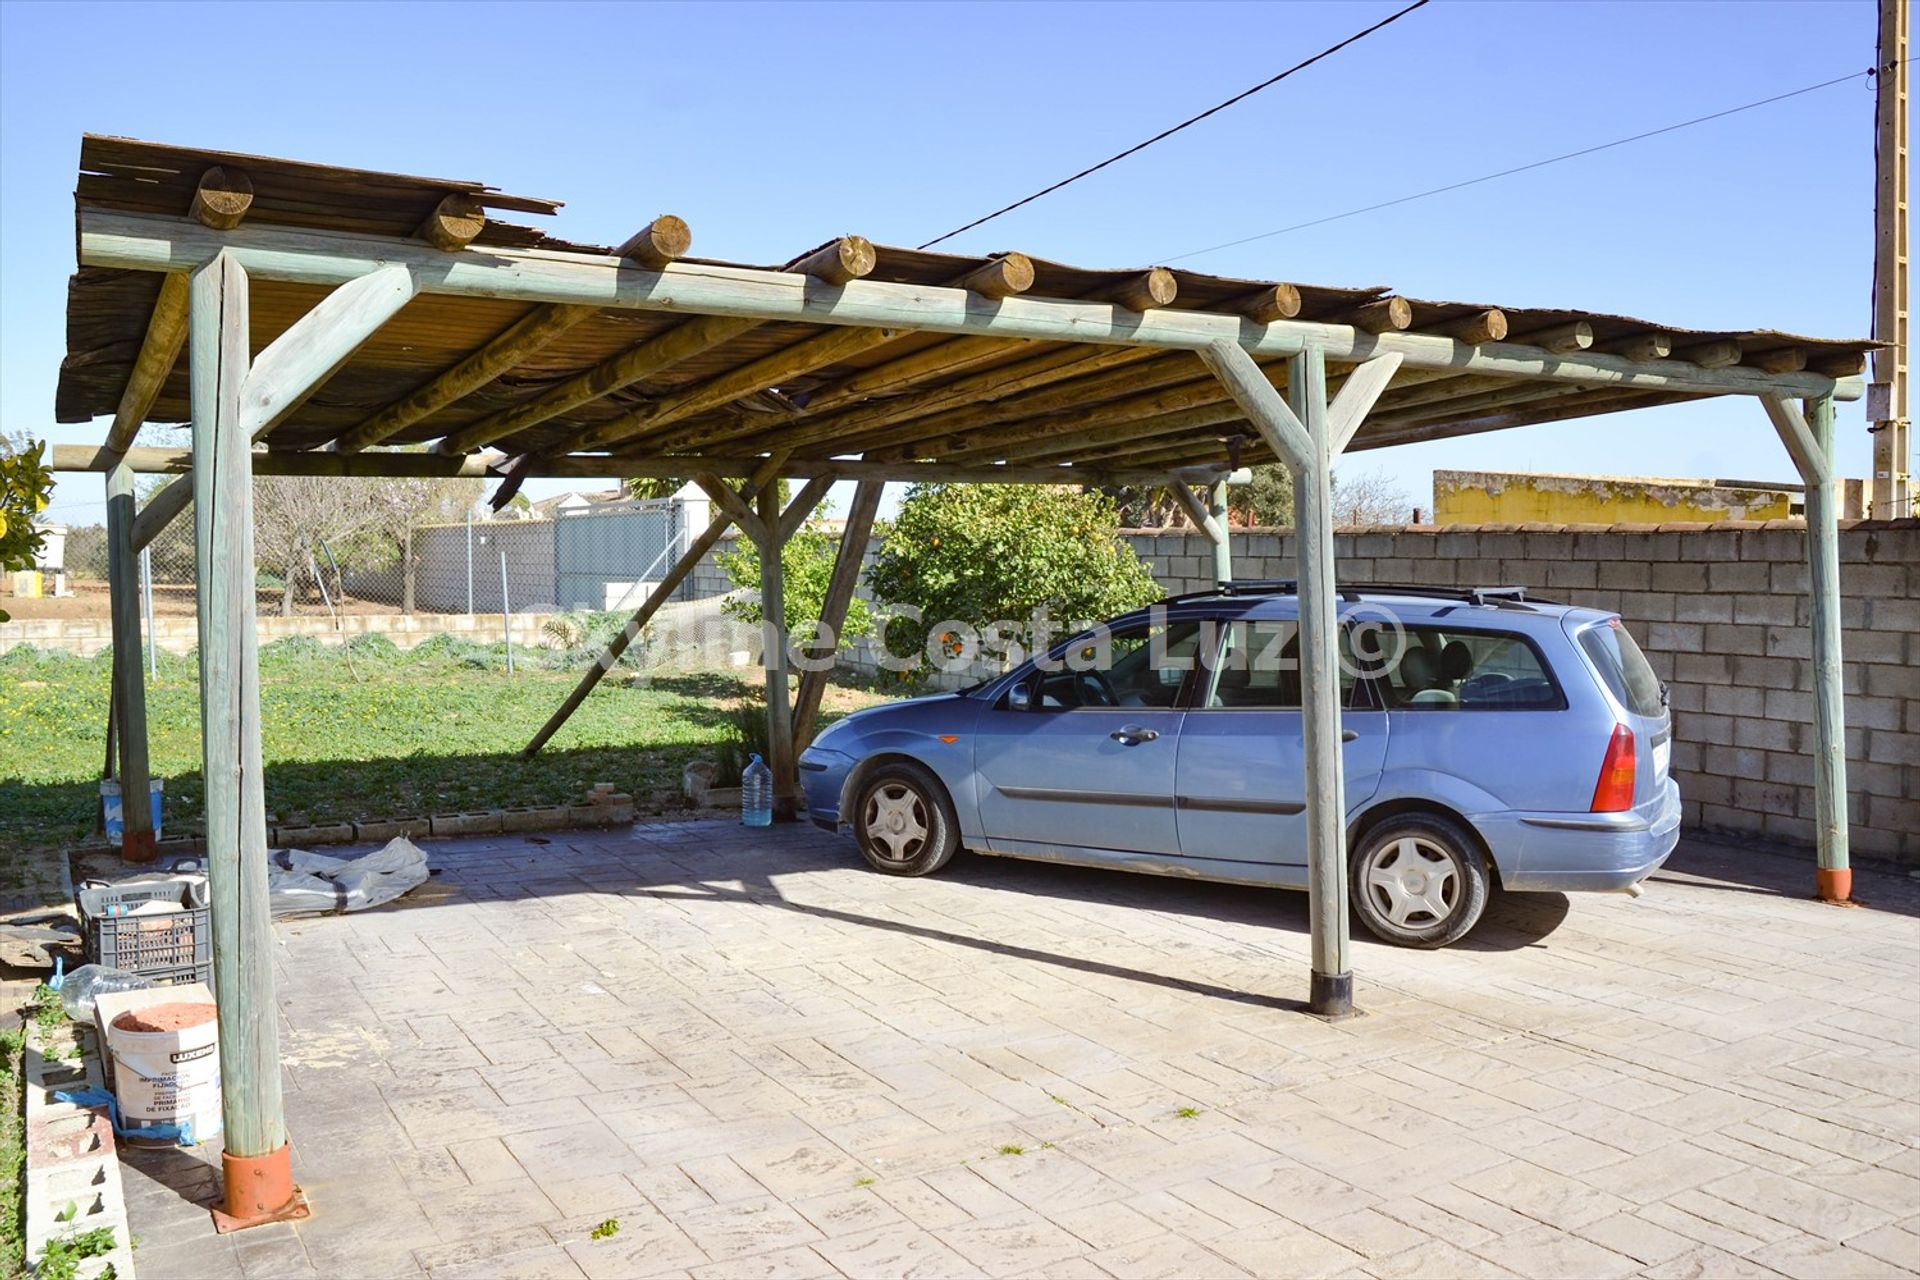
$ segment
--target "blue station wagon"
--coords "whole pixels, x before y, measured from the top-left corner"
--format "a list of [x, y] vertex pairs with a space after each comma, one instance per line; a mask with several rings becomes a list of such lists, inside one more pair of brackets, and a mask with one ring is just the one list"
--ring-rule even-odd
[[[850, 828], [866, 861], [879, 872], [917, 877], [940, 869], [956, 850], [1289, 889], [1307, 887], [1306, 791], [1294, 584], [1255, 582], [1170, 600], [1088, 631], [972, 689], [868, 708], [827, 727], [799, 760], [810, 815], [828, 829]], [[1664, 689], [1617, 615], [1528, 599], [1522, 590], [1393, 588], [1341, 589], [1343, 744], [1353, 913], [1379, 939], [1408, 946], [1442, 947], [1474, 928], [1494, 890], [1633, 890], [1666, 859], [1677, 841], [1681, 800], [1669, 773], [1671, 727]]]

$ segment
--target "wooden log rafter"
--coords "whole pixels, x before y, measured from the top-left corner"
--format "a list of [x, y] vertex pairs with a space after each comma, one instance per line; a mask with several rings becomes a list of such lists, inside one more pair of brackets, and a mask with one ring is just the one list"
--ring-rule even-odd
[[245, 171], [223, 166], [214, 166], [205, 171], [198, 182], [189, 210], [189, 215], [210, 229], [226, 231], [239, 227], [252, 207], [254, 193], [251, 181]]
[[160, 289], [150, 316], [143, 340], [106, 437], [106, 448], [117, 451], [129, 448], [168, 379], [186, 342], [189, 326], [189, 277], [181, 272], [163, 275]]
[[485, 208], [474, 196], [464, 193], [452, 193], [443, 198], [417, 229], [416, 236], [444, 252], [456, 252], [464, 249], [484, 232], [487, 222]]

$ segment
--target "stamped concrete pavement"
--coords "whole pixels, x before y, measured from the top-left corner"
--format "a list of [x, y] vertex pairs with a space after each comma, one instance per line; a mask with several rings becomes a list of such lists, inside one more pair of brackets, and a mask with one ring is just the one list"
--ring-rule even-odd
[[216, 1238], [203, 1206], [216, 1193], [207, 1151], [131, 1155], [127, 1185], [141, 1277], [600, 1277], [1893, 1276], [1920, 1273], [1920, 881], [1860, 873], [1861, 910], [1812, 903], [1804, 861], [1689, 842], [1641, 899], [1508, 895], [1466, 945], [1435, 953], [1355, 943], [1358, 1018], [1330, 1026], [1300, 1012], [1308, 972], [1305, 899], [1295, 895], [962, 856], [938, 878], [902, 881], [867, 872], [849, 844], [806, 827], [757, 832], [709, 822], [644, 824], [626, 831], [432, 842], [436, 878], [394, 910], [281, 924], [278, 960], [288, 1123], [312, 1221]]

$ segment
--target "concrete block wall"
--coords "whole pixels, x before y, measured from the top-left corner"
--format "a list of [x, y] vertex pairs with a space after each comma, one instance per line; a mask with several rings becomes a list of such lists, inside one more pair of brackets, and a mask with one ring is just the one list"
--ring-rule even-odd
[[[410, 649], [436, 635], [451, 634], [489, 645], [505, 638], [501, 614], [443, 614], [417, 613], [412, 615], [342, 614], [338, 624], [325, 616], [260, 616], [256, 622], [260, 645], [291, 636], [308, 636], [328, 645], [342, 644], [345, 638], [363, 634], [380, 634], [402, 649]], [[0, 654], [23, 644], [91, 657], [111, 648], [110, 622], [102, 619], [16, 619], [0, 624]], [[152, 634], [158, 649], [184, 655], [197, 645], [197, 622], [193, 617], [156, 617]], [[544, 627], [554, 614], [514, 613], [512, 621], [514, 645], [530, 647], [545, 643]]]
[[[1806, 846], [1813, 842], [1811, 639], [1804, 525], [1798, 520], [1704, 525], [1455, 525], [1343, 531], [1335, 540], [1339, 576], [1343, 582], [1526, 586], [1546, 598], [1619, 612], [1672, 692], [1675, 738], [1673, 768], [1684, 795], [1687, 825]], [[1920, 863], [1920, 520], [1845, 523], [1841, 540], [1846, 709], [1852, 845], [1858, 852]], [[1211, 547], [1185, 530], [1133, 532], [1127, 536], [1169, 594], [1211, 586]], [[1285, 531], [1236, 531], [1235, 574], [1241, 578], [1294, 578], [1293, 538]]]

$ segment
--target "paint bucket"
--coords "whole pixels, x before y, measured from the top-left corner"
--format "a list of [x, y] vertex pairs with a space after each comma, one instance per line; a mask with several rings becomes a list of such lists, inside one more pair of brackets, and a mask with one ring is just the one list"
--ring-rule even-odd
[[[100, 783], [103, 811], [104, 832], [110, 842], [123, 840], [125, 827], [122, 790], [119, 781], [108, 779]], [[151, 823], [155, 839], [160, 837], [162, 829], [163, 797], [164, 784], [162, 779], [152, 778], [150, 782]]]
[[123, 1127], [128, 1137], [138, 1140], [145, 1132], [155, 1142], [201, 1142], [220, 1132], [222, 1123], [217, 1011], [213, 1003], [175, 1002], [147, 1006], [118, 1014], [107, 1027], [107, 1044], [114, 1063], [115, 1090]]

